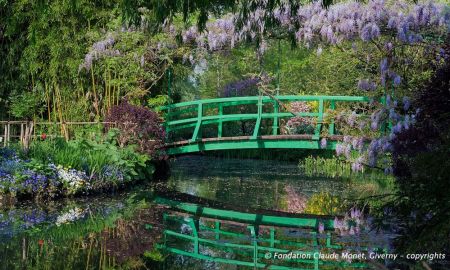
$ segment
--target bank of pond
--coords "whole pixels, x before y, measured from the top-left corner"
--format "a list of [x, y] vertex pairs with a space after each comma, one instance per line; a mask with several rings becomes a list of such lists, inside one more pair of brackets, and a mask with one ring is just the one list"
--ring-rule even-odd
[[150, 156], [136, 152], [133, 146], [119, 147], [111, 141], [105, 140], [99, 141], [82, 139], [73, 141], [57, 140], [37, 141], [32, 143], [31, 147], [25, 151], [17, 145], [9, 148], [0, 148], [0, 196], [6, 199], [20, 200], [36, 198], [46, 200], [62, 197], [92, 194], [120, 189], [137, 181], [151, 178], [155, 168]]
[[[113, 190], [102, 187], [104, 192], [93, 194], [93, 189], [80, 188], [78, 193], [67, 192], [52, 200], [46, 199], [4, 201], [0, 208], [0, 269], [206, 269], [237, 269], [248, 267], [287, 267], [291, 269], [342, 269], [373, 268], [365, 259], [330, 259], [329, 254], [385, 254], [391, 251], [392, 223], [375, 230], [370, 209], [381, 203], [379, 197], [392, 191], [392, 179], [385, 177], [373, 179], [314, 176], [306, 172], [297, 162], [245, 159], [225, 159], [199, 155], [178, 157], [169, 161], [170, 175], [160, 181], [150, 178], [143, 181], [130, 179], [113, 185]], [[2, 158], [14, 159], [24, 167], [37, 161], [22, 159], [20, 153], [3, 149]], [[278, 260], [276, 256], [288, 256], [292, 249], [296, 252], [290, 260]], [[39, 152], [32, 145], [28, 155]], [[58, 157], [50, 152], [49, 158]], [[80, 168], [73, 163], [73, 170]], [[63, 147], [72, 147], [70, 142]], [[58, 168], [67, 172], [71, 169]], [[119, 185], [125, 187], [119, 191]]]
[[[28, 149], [22, 149], [19, 144], [4, 148], [0, 148], [0, 201], [10, 200], [14, 201], [31, 199], [48, 200], [59, 198], [102, 193], [120, 190], [143, 180], [152, 180], [156, 169], [164, 174], [168, 173], [167, 160], [138, 152], [133, 145], [119, 148], [114, 138], [102, 137], [95, 140], [80, 139], [67, 141], [60, 139], [34, 141]], [[323, 152], [317, 157], [310, 156], [311, 152], [300, 152], [296, 156], [300, 161], [298, 165], [305, 175], [312, 176], [324, 176], [334, 178], [357, 179], [389, 179], [381, 173], [371, 170], [361, 173], [352, 171], [350, 165], [336, 158], [329, 152]], [[213, 152], [206, 155], [213, 158], [216, 153], [220, 158], [233, 159], [251, 158], [258, 154], [252, 152], [240, 157], [236, 153], [232, 156], [222, 153]], [[291, 153], [288, 158], [282, 153], [274, 152], [272, 161], [277, 163], [276, 159], [292, 160], [295, 155]], [[268, 154], [258, 153], [260, 158], [271, 161], [264, 157]], [[274, 167], [275, 172], [282, 173], [281, 169]], [[185, 170], [191, 170], [194, 166]]]

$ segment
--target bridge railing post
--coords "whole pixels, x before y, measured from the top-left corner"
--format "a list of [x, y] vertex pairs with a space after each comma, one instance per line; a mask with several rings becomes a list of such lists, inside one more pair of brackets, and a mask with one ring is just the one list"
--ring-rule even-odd
[[223, 104], [221, 103], [219, 103], [218, 114], [220, 118], [219, 120], [218, 127], [218, 138], [221, 138], [222, 136], [223, 122], [222, 118], [223, 112]]
[[[329, 129], [328, 131], [329, 135], [334, 135], [335, 129], [335, 127], [334, 118], [332, 119], [330, 119]], [[335, 109], [335, 101], [333, 100], [331, 100], [330, 104], [330, 108], [333, 112]]]
[[197, 254], [199, 253], [199, 240], [198, 231], [199, 229], [198, 224], [198, 220], [195, 220], [191, 218], [188, 220], [190, 228], [191, 226], [193, 236], [195, 237], [193, 242], [194, 248], [194, 253]]
[[253, 226], [254, 225], [250, 225], [246, 227], [250, 230], [251, 239], [254, 251], [253, 254], [253, 259], [254, 267], [257, 267], [258, 263], [258, 239], [257, 226], [259, 225]]
[[278, 135], [278, 121], [279, 105], [277, 101], [275, 99], [274, 104], [274, 115], [272, 129], [272, 135]]
[[197, 121], [193, 135], [191, 141], [197, 141], [199, 137], [199, 133], [201, 128], [202, 119], [203, 109], [203, 105], [200, 101], [198, 104], [197, 111], [198, 109], [197, 116]]
[[254, 139], [256, 139], [258, 137], [261, 123], [262, 115], [262, 97], [260, 94], [258, 101], [257, 108], [258, 106], [258, 114], [254, 130], [253, 134], [251, 138]]
[[315, 140], [319, 140], [320, 136], [321, 129], [323, 120], [323, 112], [324, 102], [323, 98], [320, 98], [319, 101], [319, 109], [316, 126], [314, 135], [313, 135], [312, 139]]

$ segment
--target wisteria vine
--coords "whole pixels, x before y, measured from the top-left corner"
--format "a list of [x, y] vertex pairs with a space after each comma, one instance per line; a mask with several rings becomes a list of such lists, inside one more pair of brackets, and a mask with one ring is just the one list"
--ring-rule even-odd
[[[387, 174], [392, 170], [387, 159], [379, 158], [392, 150], [391, 143], [399, 132], [410, 127], [414, 122], [416, 111], [411, 110], [409, 98], [405, 96], [396, 101], [386, 90], [399, 88], [405, 80], [398, 69], [405, 60], [400, 58], [396, 52], [406, 47], [418, 46], [434, 55], [437, 62], [446, 57], [440, 48], [439, 37], [446, 37], [450, 28], [450, 9], [444, 5], [430, 1], [413, 4], [403, 1], [371, 0], [367, 4], [354, 1], [340, 3], [324, 8], [319, 1], [302, 6], [293, 13], [287, 2], [276, 9], [269, 15], [276, 19], [276, 26], [269, 30], [266, 24], [267, 12], [263, 5], [247, 16], [247, 20], [242, 24], [240, 14], [230, 14], [222, 18], [207, 23], [205, 31], [201, 32], [194, 26], [182, 31], [183, 43], [195, 45], [201, 53], [200, 58], [207, 53], [235, 47], [238, 43], [250, 40], [259, 43], [258, 54], [264, 53], [268, 45], [267, 39], [273, 32], [293, 34], [297, 42], [309, 48], [317, 47], [317, 55], [321, 54], [323, 45], [337, 46], [343, 48], [346, 44], [351, 43], [351, 51], [362, 54], [365, 61], [378, 64], [378, 75], [374, 78], [361, 78], [357, 84], [357, 88], [379, 98], [384, 91], [384, 102], [376, 102], [369, 121], [360, 118], [355, 111], [348, 113], [346, 123], [351, 126], [358, 126], [361, 131], [367, 128], [373, 132], [380, 131], [379, 135], [368, 144], [363, 143], [363, 135], [345, 137], [342, 143], [338, 144], [336, 152], [339, 156], [343, 156], [352, 163], [353, 170], [361, 171], [365, 165], [383, 168]], [[326, 147], [327, 143], [326, 138], [321, 141], [321, 146]], [[191, 64], [195, 62], [194, 57], [190, 55]], [[390, 123], [391, 129], [385, 127], [386, 123]], [[374, 47], [377, 54], [372, 53]]]

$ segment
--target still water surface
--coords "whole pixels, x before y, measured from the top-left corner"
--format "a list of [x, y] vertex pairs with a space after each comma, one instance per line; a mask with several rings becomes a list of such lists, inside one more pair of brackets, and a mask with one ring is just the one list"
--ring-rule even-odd
[[[330, 179], [322, 177], [306, 177], [294, 162], [229, 159], [219, 159], [211, 157], [185, 156], [171, 162], [171, 174], [167, 179], [158, 183], [150, 183], [137, 186], [130, 190], [114, 194], [84, 198], [69, 199], [48, 203], [25, 202], [14, 206], [0, 206], [0, 269], [249, 269], [221, 263], [197, 260], [186, 256], [164, 253], [158, 246], [163, 240], [163, 224], [162, 216], [168, 209], [153, 202], [156, 187], [169, 189], [202, 198], [217, 201], [235, 208], [246, 209], [264, 209], [295, 213], [343, 215], [352, 207], [354, 201], [360, 202], [362, 198], [384, 192], [386, 184], [384, 180], [377, 181], [360, 179]], [[213, 251], [204, 248], [199, 252], [215, 256]], [[190, 229], [183, 224], [174, 229], [182, 231]]]

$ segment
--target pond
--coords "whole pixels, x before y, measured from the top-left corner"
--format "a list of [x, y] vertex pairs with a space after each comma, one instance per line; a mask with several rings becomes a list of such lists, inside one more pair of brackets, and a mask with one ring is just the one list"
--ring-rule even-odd
[[[250, 263], [268, 263], [264, 256], [274, 256], [261, 251], [274, 251], [275, 245], [280, 251], [283, 243], [289, 243], [305, 254], [309, 252], [303, 243], [291, 243], [297, 238], [303, 238], [318, 252], [321, 242], [329, 254], [333, 250], [346, 251], [355, 253], [377, 248], [385, 250], [389, 247], [389, 239], [392, 235], [369, 230], [370, 218], [363, 217], [365, 198], [382, 194], [389, 190], [389, 181], [385, 179], [369, 180], [359, 176], [352, 179], [333, 179], [322, 177], [307, 177], [295, 162], [229, 159], [199, 156], [184, 156], [171, 161], [171, 174], [167, 179], [154, 183], [146, 183], [116, 194], [70, 199], [41, 203], [31, 201], [12, 206], [0, 205], [0, 269], [183, 269], [251, 269]], [[195, 200], [196, 212], [178, 211], [168, 207], [159, 197], [170, 193]], [[320, 263], [320, 269], [352, 269], [359, 264], [358, 260], [348, 260], [336, 265], [328, 265], [314, 258], [303, 262], [312, 269]], [[257, 213], [261, 219], [260, 225], [228, 218], [232, 215], [241, 217]], [[292, 229], [279, 224], [287, 223], [299, 217], [302, 223], [315, 225]], [[233, 247], [248, 248], [243, 242], [261, 246], [254, 250], [262, 254], [250, 254], [245, 250], [241, 252]], [[264, 239], [276, 233], [277, 237], [265, 247]], [[345, 221], [354, 226], [339, 229], [336, 224]], [[294, 267], [294, 263], [288, 260], [278, 263], [283, 266]], [[205, 231], [213, 232], [216, 242], [207, 239], [209, 234]], [[263, 223], [265, 219], [274, 216], [276, 221]], [[192, 247], [192, 242], [199, 241], [205, 244]], [[198, 218], [200, 209], [206, 216]], [[201, 229], [196, 239], [191, 236]], [[259, 242], [251, 241], [251, 237], [259, 238]], [[371, 241], [375, 239], [377, 243], [372, 248]], [[212, 210], [215, 216], [207, 215]], [[347, 244], [342, 244], [345, 237]], [[217, 242], [222, 248], [217, 249]], [[170, 201], [175, 198], [164, 198]]]

